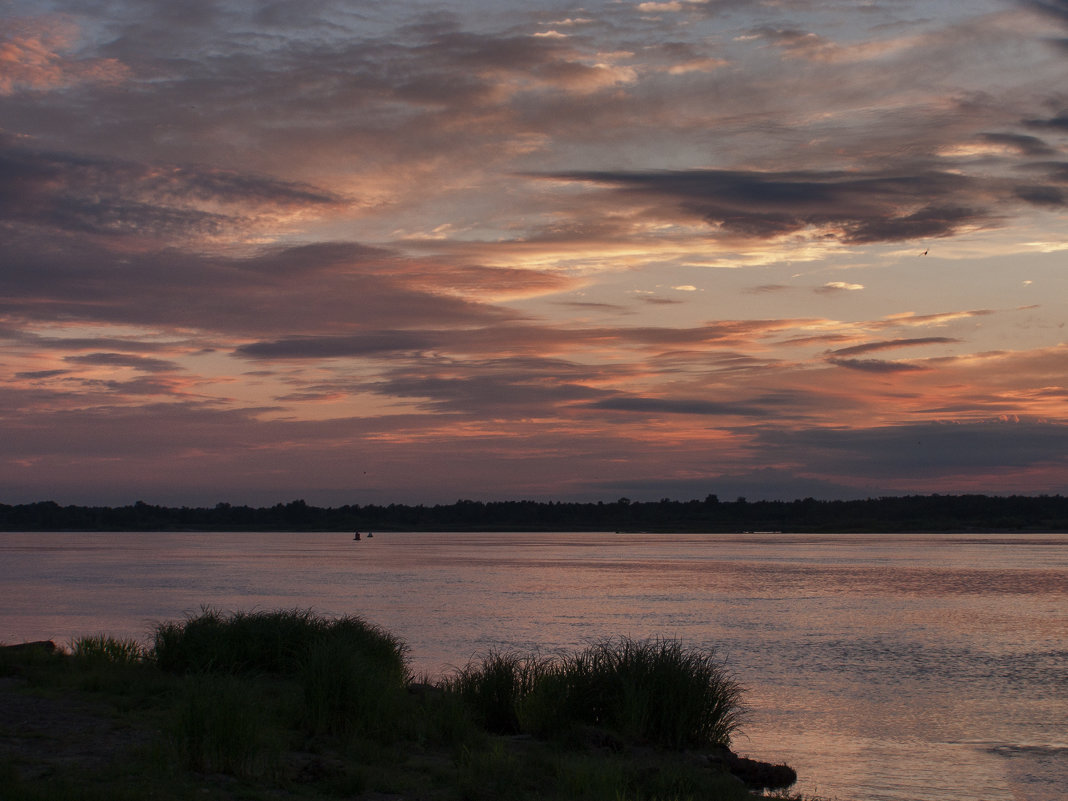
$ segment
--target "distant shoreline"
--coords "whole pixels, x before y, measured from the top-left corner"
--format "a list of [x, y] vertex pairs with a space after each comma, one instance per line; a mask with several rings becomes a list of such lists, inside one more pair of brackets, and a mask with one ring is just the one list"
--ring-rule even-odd
[[1059, 533], [1068, 531], [1068, 498], [1060, 495], [1046, 496], [929, 495], [874, 498], [848, 501], [824, 501], [808, 498], [791, 501], [722, 501], [710, 494], [702, 500], [638, 502], [623, 498], [613, 502], [460, 501], [446, 505], [347, 505], [339, 507], [314, 507], [301, 500], [259, 508], [220, 503], [213, 507], [164, 507], [141, 502], [119, 507], [60, 505], [52, 501], [0, 506], [0, 531], [168, 531], [393, 532], [609, 532], [641, 534], [711, 533], [765, 536], [770, 534], [893, 533], [970, 534]]

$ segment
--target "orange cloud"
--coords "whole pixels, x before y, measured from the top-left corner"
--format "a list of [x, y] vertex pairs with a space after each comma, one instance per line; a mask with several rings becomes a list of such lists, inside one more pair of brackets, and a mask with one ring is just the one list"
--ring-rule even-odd
[[5, 20], [6, 33], [0, 34], [0, 95], [9, 95], [21, 90], [48, 91], [72, 86], [83, 83], [117, 83], [129, 77], [129, 70], [116, 59], [81, 59], [67, 54], [74, 48], [78, 33], [77, 27], [56, 17], [27, 20]]

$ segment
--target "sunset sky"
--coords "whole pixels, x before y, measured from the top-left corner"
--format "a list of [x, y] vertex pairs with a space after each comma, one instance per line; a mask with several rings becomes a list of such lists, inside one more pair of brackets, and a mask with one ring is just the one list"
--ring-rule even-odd
[[446, 2], [6, 0], [0, 29], [0, 503], [272, 504], [298, 498], [317, 505], [519, 499], [851, 498], [909, 493], [1068, 493], [1068, 2], [1064, 0], [590, 0], [581, 5], [490, 0]]

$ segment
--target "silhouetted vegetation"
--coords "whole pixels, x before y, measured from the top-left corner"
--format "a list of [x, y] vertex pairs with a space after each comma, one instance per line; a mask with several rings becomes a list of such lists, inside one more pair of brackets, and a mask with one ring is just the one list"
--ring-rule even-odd
[[406, 646], [392, 635], [356, 617], [324, 619], [303, 610], [222, 614], [207, 608], [186, 621], [157, 625], [151, 647], [102, 635], [77, 639], [68, 651], [46, 642], [0, 649], [0, 677], [6, 677], [4, 702], [33, 710], [38, 722], [47, 717], [51, 728], [12, 731], [0, 750], [0, 785], [4, 801], [42, 801], [46, 799], [243, 799], [418, 798], [430, 801], [542, 800], [752, 801], [758, 788], [789, 786], [797, 777], [789, 767], [738, 758], [727, 747], [742, 708], [739, 688], [711, 651], [666, 640], [607, 639], [580, 653], [553, 658], [490, 655], [438, 680], [414, 680], [407, 668]]
[[687, 647], [673, 639], [634, 640], [627, 638], [604, 639], [576, 653], [558, 657], [494, 653], [461, 669], [442, 683], [446, 690], [457, 693], [476, 714], [479, 722], [491, 731], [506, 734], [526, 733], [559, 739], [574, 734], [578, 727], [601, 727], [618, 736], [671, 749], [727, 747], [743, 716], [742, 691], [711, 650]]
[[791, 501], [721, 501], [711, 493], [704, 500], [637, 502], [624, 498], [608, 503], [509, 501], [485, 502], [462, 500], [446, 505], [346, 505], [334, 508], [312, 507], [302, 500], [261, 508], [220, 503], [210, 508], [164, 507], [139, 502], [123, 507], [62, 506], [51, 501], [17, 505], [0, 505], [0, 531], [86, 530], [91, 531], [592, 531], [715, 532], [755, 531], [840, 532], [1068, 531], [1068, 499], [1060, 495], [1049, 496], [925, 495], [825, 501], [808, 498]]

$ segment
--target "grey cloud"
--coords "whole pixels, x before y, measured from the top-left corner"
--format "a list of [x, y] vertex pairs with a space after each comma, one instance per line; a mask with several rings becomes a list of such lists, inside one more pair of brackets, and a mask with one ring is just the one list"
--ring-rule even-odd
[[844, 368], [865, 372], [880, 373], [915, 372], [925, 371], [930, 368], [910, 363], [868, 359], [863, 360], [853, 359], [829, 358], [827, 363]]
[[[774, 418], [784, 422], [788, 419], [804, 420], [813, 409], [824, 413], [830, 409], [848, 405], [849, 401], [820, 393], [800, 390], [784, 391], [767, 392], [736, 400], [722, 401], [708, 400], [701, 398], [659, 398], [617, 394], [589, 404], [590, 408], [631, 413], [638, 415], [663, 415], [734, 416], [765, 419]], [[729, 354], [724, 360], [723, 369], [730, 371], [732, 358]], [[747, 358], [743, 357], [744, 364], [738, 365], [742, 370], [753, 366]]]
[[[216, 162], [269, 173], [279, 172], [278, 153], [284, 153], [285, 170], [326, 184], [360, 163], [388, 172], [390, 165], [419, 160], [440, 175], [461, 174], [514, 158], [515, 137], [550, 135], [565, 150], [577, 139], [589, 141], [613, 135], [609, 130], [617, 122], [645, 129], [650, 140], [674, 133], [647, 112], [645, 99], [604, 91], [592, 103], [589, 96], [555, 89], [580, 88], [604, 71], [599, 63], [603, 52], [621, 45], [615, 27], [597, 28], [606, 38], [596, 41], [580, 36], [564, 39], [530, 36], [530, 23], [487, 33], [484, 18], [463, 30], [455, 15], [429, 15], [416, 25], [398, 28], [389, 23], [412, 12], [402, 4], [372, 4], [374, 21], [365, 23], [343, 2], [318, 17], [312, 12], [282, 35], [276, 30], [256, 30], [244, 8], [220, 6], [223, 18], [199, 17], [171, 26], [136, 3], [110, 14], [115, 33], [100, 53], [129, 64], [135, 75], [129, 86], [96, 88], [94, 96], [53, 104], [48, 110], [49, 126], [66, 128], [65, 139], [97, 153], [104, 149], [142, 159], [165, 157], [178, 164], [198, 160], [209, 150]], [[392, 189], [416, 203], [426, 197], [415, 181], [412, 186]], [[41, 110], [22, 100], [16, 104], [31, 121]], [[91, 112], [94, 122], [91, 132], [79, 125]]]
[[777, 28], [770, 26], [762, 26], [745, 31], [746, 36], [763, 40], [783, 50], [792, 55], [808, 57], [817, 57], [822, 53], [834, 48], [833, 44], [824, 38], [812, 32], [796, 28]]
[[[308, 16], [282, 38], [271, 34], [253, 38], [234, 33], [226, 37], [227, 25], [206, 30], [205, 42], [192, 42], [182, 33], [153, 29], [149, 20], [143, 20], [107, 50], [108, 54], [145, 64], [144, 68], [173, 74], [173, 80], [156, 88], [151, 99], [177, 131], [190, 130], [209, 120], [227, 120], [242, 112], [247, 135], [278, 142], [298, 133], [318, 131], [328, 119], [330, 128], [383, 151], [405, 146], [405, 137], [398, 137], [398, 122], [411, 122], [422, 113], [461, 115], [470, 107], [496, 102], [494, 92], [502, 73], [553, 81], [552, 69], [584, 67], [565, 42], [513, 33], [476, 33], [462, 29], [455, 14], [427, 14], [415, 22], [390, 30], [379, 23], [371, 27], [342, 6], [329, 16], [340, 21], [330, 36]], [[208, 119], [182, 119], [168, 111], [163, 101], [188, 103]], [[274, 104], [302, 111], [306, 115], [277, 126]], [[155, 39], [163, 53], [186, 59], [191, 52], [201, 54], [195, 63], [175, 62], [143, 46]], [[430, 136], [454, 140], [461, 147], [461, 131], [451, 134], [422, 127], [420, 140]], [[472, 128], [462, 132], [468, 139], [477, 132]], [[344, 145], [334, 152], [351, 153]]]
[[557, 414], [559, 406], [605, 397], [610, 392], [580, 383], [598, 374], [598, 369], [561, 360], [528, 357], [524, 358], [473, 361], [457, 364], [428, 360], [392, 370], [371, 388], [377, 393], [389, 396], [423, 399], [426, 407], [437, 411], [487, 416], [526, 414]]
[[765, 415], [767, 411], [747, 404], [717, 402], [697, 400], [632, 397], [617, 397], [603, 400], [590, 404], [590, 408], [655, 415], [662, 414], [674, 414], [720, 416], [744, 416]]
[[1068, 388], [1062, 387], [1049, 387], [1035, 392], [1036, 397], [1040, 397], [1063, 398], [1068, 399]]
[[[376, 357], [382, 357], [433, 349], [446, 349], [460, 345], [466, 349], [473, 348], [478, 350], [491, 351], [508, 345], [510, 329], [481, 329], [474, 331], [459, 329], [436, 329], [427, 327], [417, 330], [379, 330], [341, 335], [298, 336], [248, 343], [234, 349], [234, 356], [252, 359], [273, 360]], [[530, 329], [531, 334], [537, 329]]]
[[[226, 411], [209, 404], [193, 402], [160, 402], [131, 408], [101, 404], [96, 407], [47, 412], [36, 409], [29, 410], [21, 417], [19, 425], [6, 426], [5, 435], [5, 454], [18, 457], [24, 454], [36, 454], [41, 457], [59, 456], [71, 458], [76, 461], [122, 457], [143, 457], [153, 460], [181, 454], [194, 442], [211, 448], [240, 447], [242, 439], [248, 439], [248, 427], [255, 424], [256, 409]], [[65, 432], [61, 438], [54, 435], [57, 429]]]
[[507, 419], [515, 422], [518, 417], [553, 417], [586, 408], [589, 402], [613, 396], [614, 392], [597, 386], [627, 376], [632, 368], [626, 365], [591, 365], [538, 355], [535, 347], [529, 355], [458, 359], [428, 353], [406, 360], [395, 360], [375, 378], [350, 387], [342, 381], [324, 385], [304, 387], [302, 391], [369, 391], [387, 397], [413, 399], [424, 409], [485, 419]]
[[852, 336], [845, 334], [825, 334], [821, 335], [817, 335], [790, 337], [782, 341], [782, 344], [799, 346], [815, 344], [828, 344], [847, 341], [852, 341]]
[[1033, 173], [1041, 174], [1042, 178], [1046, 183], [1033, 184], [1017, 187], [1017, 191], [1037, 190], [1060, 189], [1059, 185], [1068, 184], [1068, 162], [1056, 161], [1043, 161], [1041, 162], [1034, 162], [1024, 165], [1025, 169]]
[[[336, 10], [337, 4], [331, 0], [273, 0], [259, 4], [255, 4], [251, 10], [253, 22], [287, 32], [305, 27], [329, 29], [335, 29], [336, 25], [329, 21]], [[345, 5], [345, 11], [359, 19], [365, 19], [368, 14], [355, 12], [360, 9], [374, 10], [378, 4], [375, 0], [350, 0]]]
[[430, 333], [407, 331], [381, 331], [343, 336], [318, 336], [294, 337], [242, 345], [235, 349], [235, 355], [256, 359], [312, 359], [380, 355], [399, 352], [420, 350], [432, 347], [436, 340]]
[[[617, 365], [596, 367], [568, 361], [531, 355], [521, 356], [459, 360], [431, 353], [405, 353], [389, 352], [357, 353], [342, 351], [344, 355], [369, 357], [390, 356], [378, 375], [360, 379], [339, 378], [325, 382], [303, 383], [298, 375], [287, 380], [296, 389], [277, 400], [312, 400], [349, 394], [371, 392], [385, 397], [415, 399], [424, 409], [485, 418], [513, 418], [517, 415], [556, 415], [566, 406], [607, 396], [612, 393], [589, 384], [625, 374], [629, 368]], [[319, 358], [319, 353], [313, 350], [296, 352], [299, 358]], [[434, 350], [447, 344], [448, 332], [436, 332], [444, 338]]]
[[922, 337], [918, 338], [896, 339], [870, 343], [832, 350], [831, 355], [838, 357], [859, 355], [859, 354], [903, 347], [919, 346], [935, 344], [955, 344], [962, 341], [956, 338], [942, 337]]
[[[963, 175], [929, 170], [909, 174], [800, 171], [768, 172], [729, 170], [690, 170], [684, 171], [614, 172], [575, 172], [551, 174], [552, 178], [605, 184], [617, 188], [621, 195], [672, 200], [685, 210], [727, 230], [750, 236], [772, 236], [795, 232], [809, 226], [839, 228], [838, 238], [850, 244], [950, 235], [964, 225], [988, 222], [992, 214], [979, 206], [962, 204], [966, 200], [974, 202], [983, 189], [977, 180]], [[922, 202], [920, 210], [905, 213]]]
[[625, 311], [626, 307], [617, 304], [598, 302], [562, 301], [554, 303], [554, 305], [583, 310], [611, 312], [616, 312]]
[[806, 322], [796, 319], [768, 320], [754, 319], [750, 320], [722, 320], [704, 325], [688, 328], [648, 327], [637, 327], [622, 329], [614, 332], [604, 329], [594, 329], [589, 332], [591, 340], [601, 336], [610, 336], [619, 340], [658, 346], [674, 346], [725, 345], [733, 342], [757, 339], [769, 333]]
[[537, 38], [529, 36], [507, 36], [479, 34], [453, 29], [443, 31], [428, 30], [427, 42], [419, 46], [419, 53], [432, 55], [431, 63], [450, 63], [470, 70], [491, 67], [517, 72], [524, 72], [554, 61], [557, 55], [568, 50], [570, 46], [550, 38]]
[[421, 288], [407, 286], [407, 261], [379, 250], [352, 244], [325, 243], [318, 245], [270, 248], [243, 258], [166, 249], [117, 253], [100, 244], [65, 235], [37, 236], [14, 232], [5, 249], [5, 268], [0, 274], [0, 312], [36, 320], [70, 319], [171, 326], [200, 331], [236, 333], [246, 337], [276, 337], [280, 330], [296, 336], [335, 331], [383, 330], [497, 323], [518, 317], [512, 312], [438, 291], [433, 281], [448, 282], [448, 270], [442, 267], [436, 277], [424, 266], [419, 266]]
[[990, 216], [982, 210], [973, 207], [953, 206], [928, 206], [913, 214], [889, 219], [870, 218], [851, 226], [843, 241], [859, 244], [936, 237], [950, 235], [960, 228], [970, 224], [979, 224], [990, 221]]
[[827, 428], [796, 431], [769, 430], [758, 435], [761, 444], [780, 454], [792, 453], [796, 459], [824, 475], [850, 475], [883, 478], [908, 476], [927, 477], [1065, 463], [1068, 452], [1068, 426], [1059, 423], [990, 421], [973, 423], [917, 423], [862, 429]]
[[332, 399], [338, 397], [338, 393], [327, 391], [319, 392], [311, 391], [305, 392], [297, 392], [275, 397], [276, 401], [281, 403], [290, 402], [312, 402]]
[[262, 341], [239, 346], [234, 355], [259, 359], [312, 359], [351, 356], [371, 356], [402, 351], [434, 350], [481, 354], [515, 353], [536, 354], [559, 347], [573, 349], [604, 346], [610, 344], [636, 346], [651, 349], [720, 346], [737, 342], [746, 342], [797, 323], [793, 320], [727, 320], [689, 328], [651, 327], [566, 327], [530, 324], [509, 324], [503, 319], [496, 321], [488, 313], [478, 320], [472, 315], [471, 321], [482, 323], [477, 327], [436, 328], [429, 325], [403, 330], [389, 329], [341, 335], [304, 336]]
[[1068, 0], [1018, 0], [1025, 6], [1047, 16], [1068, 24]]
[[73, 364], [94, 366], [127, 367], [146, 372], [169, 372], [179, 369], [175, 363], [165, 360], [115, 353], [98, 352], [89, 354], [64, 357], [64, 361]]
[[140, 201], [122, 187], [114, 175], [103, 176], [92, 167], [85, 169], [67, 159], [30, 156], [24, 159], [17, 151], [0, 154], [0, 220], [40, 225], [84, 233], [126, 234], [151, 232], [158, 234], [192, 233], [213, 234], [220, 232], [231, 219], [223, 215], [190, 209], [183, 209]]
[[183, 390], [181, 386], [172, 381], [155, 377], [144, 376], [126, 381], [102, 380], [78, 380], [81, 391], [94, 390], [121, 396], [144, 396], [153, 397], [164, 396], [180, 398], [188, 395]]
[[[217, 168], [146, 164], [66, 153], [36, 151], [18, 147], [0, 137], [0, 220], [16, 221], [86, 233], [121, 234], [214, 234], [239, 221], [247, 222], [247, 215], [253, 211], [243, 207], [329, 206], [340, 202], [337, 197], [305, 185]], [[241, 207], [229, 215], [196, 207], [204, 203], [234, 204]]]
[[[702, 354], [707, 360], [707, 366], [717, 372], [725, 373], [729, 372], [742, 373], [768, 369], [780, 363], [779, 359], [768, 357], [760, 358], [750, 354], [726, 351], [715, 354]], [[691, 363], [694, 356], [693, 352], [683, 354], [683, 359]], [[766, 395], [762, 400], [767, 403], [768, 399]]]
[[941, 419], [953, 419], [960, 415], [967, 416], [974, 415], [980, 408], [984, 414], [989, 415], [1003, 414], [1007, 416], [1013, 415], [1019, 408], [1019, 400], [984, 394], [977, 394], [962, 401], [933, 404], [916, 410], [927, 415], [935, 415]]
[[[33, 421], [40, 413], [42, 408], [63, 407], [69, 399], [69, 390], [63, 386], [68, 379], [57, 375], [56, 382], [30, 378], [30, 386], [4, 383], [0, 384], [0, 422], [4, 427], [6, 449], [0, 455], [0, 470], [2, 470], [3, 457], [15, 455], [15, 449], [10, 445], [17, 438], [16, 426], [21, 430], [34, 425]], [[78, 397], [78, 408], [86, 408], [95, 398]], [[53, 435], [61, 429], [52, 429]], [[40, 430], [44, 431], [46, 427], [42, 426]]]
[[22, 341], [48, 348], [62, 348], [70, 350], [102, 350], [132, 352], [157, 352], [171, 349], [180, 343], [142, 342], [132, 340], [102, 337], [98, 338], [84, 338], [74, 337], [68, 338], [35, 336], [23, 334]]
[[389, 273], [394, 270], [403, 272], [404, 265], [395, 252], [382, 248], [366, 246], [356, 242], [322, 241], [310, 244], [269, 247], [243, 259], [221, 260], [216, 263], [236, 272], [241, 272], [251, 277], [273, 277], [298, 276], [305, 280], [314, 276], [321, 280], [330, 274], [352, 270], [355, 274], [366, 273]]
[[151, 168], [153, 175], [141, 179], [148, 190], [172, 197], [191, 197], [204, 200], [215, 200], [228, 203], [259, 204], [282, 207], [299, 206], [326, 206], [340, 204], [342, 200], [339, 196], [319, 188], [300, 183], [201, 165], [197, 166], [172, 166], [161, 168]]
[[397, 28], [399, 35], [413, 37], [424, 40], [428, 40], [445, 33], [460, 31], [462, 27], [462, 22], [460, 16], [451, 10], [437, 9], [423, 11]]
[[38, 371], [15, 372], [15, 378], [20, 379], [28, 379], [33, 380], [51, 378], [59, 376], [67, 375], [71, 372], [67, 370], [42, 370]]
[[1002, 133], [983, 133], [980, 138], [989, 143], [1010, 147], [1022, 155], [1035, 156], [1052, 155], [1058, 151], [1043, 140], [1037, 137], [1022, 134]]
[[[0, 475], [11, 502], [40, 500], [41, 487], [61, 502], [126, 503], [140, 496], [151, 503], [170, 498], [175, 505], [219, 502], [247, 503], [250, 496], [267, 505], [298, 496], [330, 506], [346, 503], [452, 502], [479, 487], [497, 498], [527, 497], [533, 488], [547, 497], [559, 497], [562, 454], [583, 475], [611, 476], [603, 467], [636, 458], [634, 446], [595, 432], [569, 432], [564, 439], [552, 428], [512, 421], [508, 434], [450, 438], [442, 427], [443, 421], [430, 415], [394, 415], [312, 421], [260, 417], [264, 408], [229, 411], [190, 401], [145, 404], [136, 408], [113, 406], [46, 414], [32, 408], [18, 417], [18, 426], [6, 425]], [[14, 409], [5, 396], [0, 409]]]
[[463, 378], [413, 378], [405, 380], [395, 379], [389, 381], [379, 390], [387, 395], [430, 399], [428, 406], [438, 411], [451, 412], [480, 413], [486, 409], [501, 409], [508, 406], [514, 414], [515, 408], [526, 408], [548, 413], [558, 404], [585, 400], [603, 395], [603, 391], [576, 384], [552, 384], [525, 376], [475, 376]]
[[1039, 206], [1049, 206], [1054, 207], [1067, 205], [1068, 197], [1064, 191], [1057, 187], [1038, 185], [1016, 187], [1015, 195], [1026, 202]]
[[[117, 32], [104, 52], [137, 67], [136, 92], [124, 88], [98, 89], [102, 103], [91, 135], [78, 129], [87, 109], [73, 104], [55, 105], [49, 114], [66, 116], [67, 137], [97, 150], [105, 138], [112, 148], [142, 154], [152, 148], [178, 162], [196, 159], [208, 142], [222, 164], [253, 164], [259, 171], [275, 171], [268, 159], [284, 149], [288, 167], [304, 175], [329, 173], [329, 166], [362, 160], [382, 165], [444, 153], [434, 171], [458, 173], [506, 157], [515, 134], [550, 135], [562, 152], [581, 142], [594, 142], [601, 153], [612, 151], [602, 145], [624, 127], [630, 141], [704, 147], [713, 116], [717, 141], [737, 140], [731, 151], [742, 163], [755, 163], [749, 150], [754, 128], [783, 123], [767, 114], [753, 115], [750, 107], [782, 102], [743, 69], [710, 87], [666, 89], [654, 75], [643, 75], [634, 91], [590, 99], [550, 90], [554, 82], [565, 85], [588, 72], [599, 51], [625, 46], [616, 28], [597, 26], [599, 42], [578, 36], [565, 40], [525, 35], [523, 26], [485, 33], [485, 20], [465, 31], [456, 14], [427, 15], [409, 27], [388, 29], [387, 22], [411, 9], [375, 9], [373, 25], [351, 13], [350, 4], [318, 4], [281, 37], [277, 30], [255, 31], [256, 13], [245, 6], [218, 5], [209, 13], [194, 13], [174, 24], [136, 4], [124, 4], [110, 15]], [[904, 128], [913, 142], [917, 133], [899, 119], [894, 124], [865, 126], [855, 152], [897, 148]], [[824, 87], [828, 93], [885, 94], [909, 80], [883, 69], [876, 89], [860, 78]], [[717, 109], [682, 117], [670, 110], [682, 102], [700, 108], [714, 89]], [[787, 221], [742, 215], [755, 230], [779, 230]], [[293, 17], [293, 4], [271, 5], [266, 24]], [[692, 3], [691, 13], [709, 13], [750, 3]], [[812, 134], [838, 151], [851, 149], [839, 129], [834, 136]], [[679, 59], [695, 48], [707, 52], [709, 44], [676, 43]], [[227, 220], [186, 220], [208, 232]], [[915, 219], [897, 237], [926, 231]], [[885, 140], [885, 146], [871, 147], [873, 135]], [[599, 156], [594, 164], [612, 163]], [[331, 35], [327, 23], [339, 26]]]
[[1061, 183], [1068, 183], [1068, 162], [1057, 162], [1049, 165], [1051, 172], [1051, 179]]
[[1052, 129], [1058, 131], [1068, 131], [1068, 110], [1065, 110], [1053, 117], [1047, 118], [1034, 118], [1024, 120], [1024, 124], [1034, 128]]

